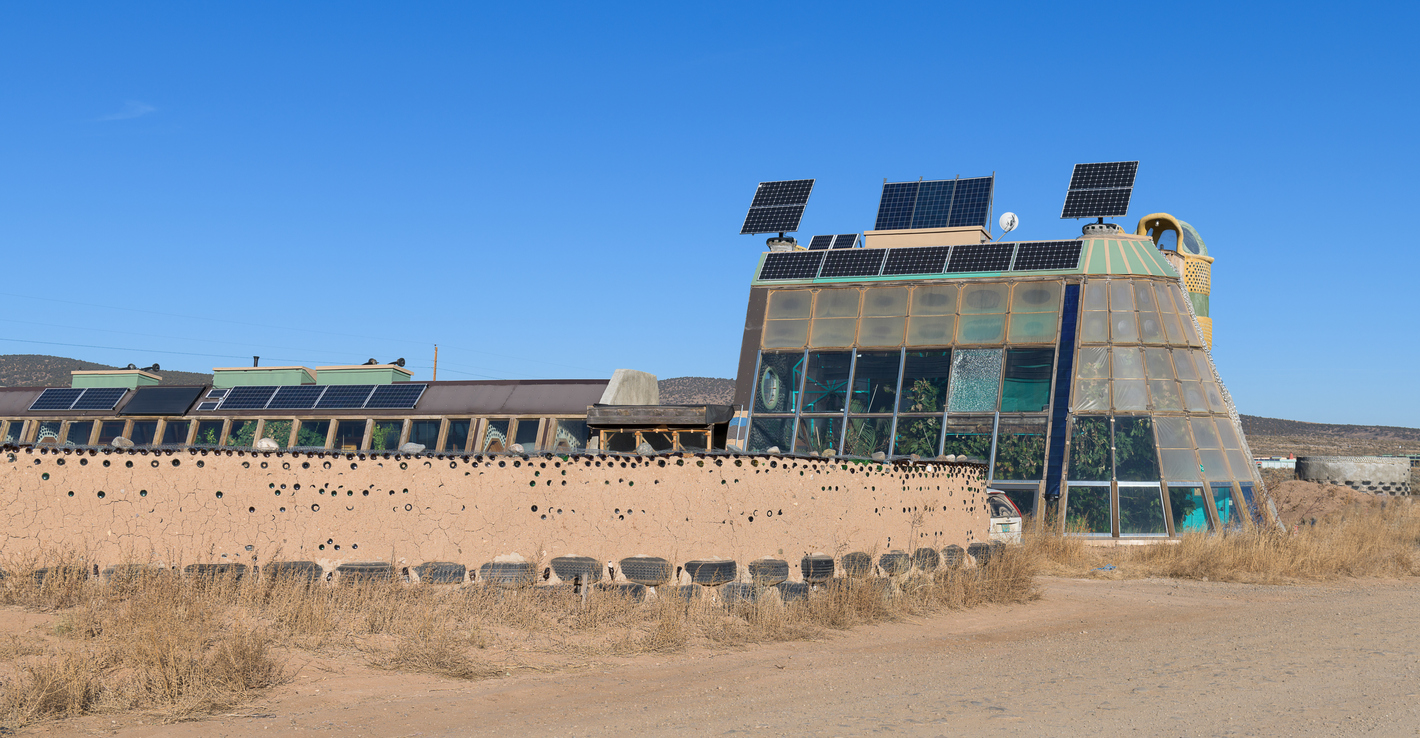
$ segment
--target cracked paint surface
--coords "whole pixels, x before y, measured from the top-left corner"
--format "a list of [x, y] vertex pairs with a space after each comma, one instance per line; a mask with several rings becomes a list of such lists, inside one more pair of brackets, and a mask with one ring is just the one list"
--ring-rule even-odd
[[664, 557], [673, 563], [719, 557], [746, 563], [765, 556], [789, 560], [792, 579], [799, 579], [798, 559], [806, 554], [946, 547], [988, 539], [983, 466], [963, 463], [884, 464], [760, 455], [556, 456], [350, 456], [346, 454], [199, 450], [111, 450], [37, 449], [7, 448], [0, 457], [1, 558], [11, 561], [66, 552], [79, 553], [97, 566], [152, 561], [173, 565], [313, 560], [328, 570], [345, 561], [388, 561], [403, 567], [436, 560], [462, 563], [472, 569], [502, 554], [517, 553], [532, 561], [579, 554], [606, 562], [640, 554]]

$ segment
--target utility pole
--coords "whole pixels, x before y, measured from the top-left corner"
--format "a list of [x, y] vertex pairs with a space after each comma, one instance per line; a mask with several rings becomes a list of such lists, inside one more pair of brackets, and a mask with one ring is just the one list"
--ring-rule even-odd
[[433, 377], [432, 381], [437, 381], [437, 372], [438, 352], [438, 348], [436, 343], [434, 346], [434, 356], [433, 373]]

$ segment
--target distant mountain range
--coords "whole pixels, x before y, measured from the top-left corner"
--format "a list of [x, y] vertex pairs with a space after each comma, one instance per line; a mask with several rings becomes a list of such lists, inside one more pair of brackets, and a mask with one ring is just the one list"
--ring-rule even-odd
[[[45, 355], [0, 355], [0, 386], [33, 386], [66, 387], [70, 385], [72, 370], [98, 370], [122, 368], [68, 358]], [[161, 370], [152, 372], [162, 377], [162, 384], [177, 385], [211, 384], [212, 374]]]

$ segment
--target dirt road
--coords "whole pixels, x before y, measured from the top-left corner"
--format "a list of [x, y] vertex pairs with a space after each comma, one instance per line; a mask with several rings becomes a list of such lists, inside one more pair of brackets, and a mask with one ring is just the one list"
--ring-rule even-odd
[[865, 628], [819, 641], [631, 659], [554, 673], [522, 673], [475, 684], [370, 671], [354, 664], [310, 661], [295, 680], [235, 716], [168, 726], [139, 725], [136, 718], [96, 718], [39, 728], [39, 734], [99, 733], [126, 736], [208, 737], [301, 734], [350, 736], [905, 735], [1103, 736], [1326, 735], [1418, 736], [1420, 723], [1420, 581], [1387, 581], [1275, 587], [1198, 582], [1045, 580], [1045, 597], [1037, 603], [948, 614], [917, 622]]

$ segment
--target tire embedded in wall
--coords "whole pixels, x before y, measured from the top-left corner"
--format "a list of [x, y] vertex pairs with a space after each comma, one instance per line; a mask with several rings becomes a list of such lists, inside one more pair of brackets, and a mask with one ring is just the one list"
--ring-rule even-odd
[[925, 572], [931, 572], [936, 570], [940, 564], [940, 555], [935, 549], [923, 547], [914, 551], [912, 556], [913, 564], [919, 569]]
[[248, 567], [244, 564], [192, 564], [184, 567], [184, 574], [189, 577], [208, 580], [231, 577], [232, 581], [238, 581], [245, 577]]
[[864, 552], [853, 552], [843, 555], [842, 560], [842, 567], [846, 575], [850, 577], [859, 577], [870, 576], [875, 572], [871, 556]]
[[790, 582], [786, 581], [775, 586], [779, 593], [781, 601], [785, 603], [807, 600], [810, 585], [806, 582]]
[[320, 581], [324, 575], [324, 571], [320, 565], [312, 561], [273, 561], [266, 564], [262, 570], [263, 578], [269, 580], [287, 580], [313, 582]]
[[72, 566], [57, 566], [35, 569], [31, 574], [32, 578], [36, 585], [42, 585], [46, 580], [75, 581], [82, 581], [88, 579], [88, 571], [86, 567]]
[[587, 556], [561, 556], [551, 559], [550, 565], [554, 573], [565, 583], [573, 583], [579, 576], [584, 583], [590, 583], [599, 581], [603, 578], [604, 566], [600, 561]]
[[629, 581], [648, 586], [660, 586], [670, 581], [673, 571], [669, 562], [665, 558], [646, 556], [636, 556], [623, 559], [618, 563], [622, 573]]
[[611, 596], [625, 598], [636, 603], [643, 602], [646, 596], [647, 586], [632, 582], [605, 582], [596, 584], [595, 588]]
[[983, 567], [989, 564], [991, 558], [993, 553], [993, 548], [990, 544], [982, 542], [978, 542], [968, 545], [967, 554], [973, 558], [979, 567]]
[[788, 579], [789, 569], [787, 561], [765, 557], [751, 562], [748, 567], [751, 578], [756, 585], [764, 587], [774, 586]]
[[531, 562], [487, 562], [479, 568], [479, 578], [482, 582], [503, 587], [518, 587], [530, 585], [534, 582], [535, 570]]
[[737, 582], [726, 583], [718, 592], [722, 602], [727, 606], [742, 604], [752, 605], [758, 602], [760, 588], [752, 584]]
[[466, 577], [466, 567], [461, 564], [450, 562], [425, 562], [413, 568], [421, 583], [439, 584], [462, 583]]
[[835, 574], [835, 562], [833, 558], [825, 554], [814, 554], [801, 558], [801, 570], [804, 581], [810, 583], [818, 583], [827, 581], [833, 578]]
[[908, 573], [912, 567], [912, 561], [908, 554], [902, 551], [890, 551], [880, 556], [879, 561], [879, 567], [889, 576], [898, 576]]
[[688, 603], [689, 602], [702, 596], [703, 589], [700, 585], [691, 584], [679, 586], [674, 588], [675, 595]]
[[335, 572], [338, 581], [352, 583], [375, 582], [385, 582], [393, 580], [395, 576], [393, 566], [387, 562], [353, 562], [340, 564], [336, 567]]
[[956, 568], [961, 566], [965, 561], [966, 551], [958, 545], [953, 544], [946, 547], [942, 550], [942, 560], [944, 565], [949, 568]]
[[697, 560], [686, 562], [684, 566], [692, 581], [703, 586], [717, 586], [734, 581], [737, 577], [737, 563], [732, 560]]

